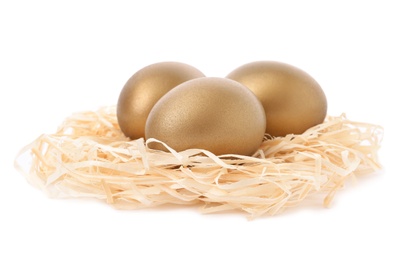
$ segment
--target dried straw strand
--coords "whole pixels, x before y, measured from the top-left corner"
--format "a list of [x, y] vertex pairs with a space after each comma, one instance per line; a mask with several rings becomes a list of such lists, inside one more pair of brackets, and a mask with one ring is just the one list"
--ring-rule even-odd
[[[192, 149], [178, 153], [169, 147], [169, 152], [158, 151], [147, 148], [147, 144], [160, 141], [152, 139], [145, 141], [141, 139], [131, 141], [124, 136], [120, 130], [116, 119], [115, 106], [110, 106], [94, 111], [76, 113], [66, 119], [55, 134], [43, 134], [19, 153], [16, 162], [16, 167], [21, 170], [30, 182], [55, 197], [92, 197], [105, 200], [109, 204], [121, 209], [132, 209], [157, 206], [164, 204], [202, 204], [202, 212], [209, 213], [228, 210], [241, 210], [249, 213], [251, 218], [263, 215], [273, 215], [281, 212], [286, 208], [295, 206], [312, 194], [320, 193], [326, 195], [323, 200], [324, 206], [329, 206], [337, 190], [343, 187], [347, 179], [380, 169], [377, 153], [382, 138], [382, 127], [370, 124], [350, 121], [343, 115], [336, 117], [328, 116], [324, 123], [307, 130], [304, 134], [274, 138], [266, 136], [258, 152], [253, 156], [228, 155], [216, 156], [206, 150]], [[19, 159], [25, 154], [30, 154], [30, 168], [24, 171]]]

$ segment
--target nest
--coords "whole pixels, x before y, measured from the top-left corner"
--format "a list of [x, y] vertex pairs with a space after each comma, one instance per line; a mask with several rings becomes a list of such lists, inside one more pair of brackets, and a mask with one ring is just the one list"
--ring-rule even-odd
[[[204, 213], [232, 210], [239, 210], [249, 213], [250, 218], [266, 215], [274, 215], [289, 207], [294, 207], [313, 194], [322, 194], [323, 206], [329, 206], [337, 190], [343, 187], [348, 179], [364, 174], [375, 172], [380, 166], [377, 155], [382, 135], [382, 128], [372, 124], [349, 121], [344, 114], [338, 117], [328, 116], [324, 122], [299, 135], [290, 135], [274, 138], [266, 135], [258, 151], [252, 156], [244, 156], [231, 154], [216, 156], [207, 150], [193, 149], [177, 152], [165, 144], [169, 152], [153, 150], [148, 148], [149, 143], [161, 141], [153, 139], [128, 140], [120, 130], [117, 122], [115, 105], [94, 111], [76, 113], [66, 119], [55, 134], [44, 134], [22, 149], [16, 160], [16, 167], [23, 173], [30, 183], [40, 188], [53, 197], [90, 197], [103, 200], [119, 209], [134, 209], [158, 206], [164, 204], [198, 204]], [[28, 167], [24, 168], [23, 157], [29, 158]]]

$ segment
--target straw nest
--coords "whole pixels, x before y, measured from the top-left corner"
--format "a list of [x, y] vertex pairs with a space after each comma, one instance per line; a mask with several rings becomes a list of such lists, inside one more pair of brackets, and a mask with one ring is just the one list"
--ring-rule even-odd
[[[177, 152], [167, 146], [169, 152], [160, 151], [149, 149], [147, 144], [160, 141], [152, 139], [146, 140], [140, 139], [131, 141], [124, 136], [118, 127], [115, 105], [94, 111], [76, 113], [66, 119], [55, 134], [44, 134], [22, 149], [16, 160], [16, 167], [23, 173], [30, 183], [45, 191], [52, 197], [91, 197], [103, 200], [119, 209], [133, 209], [158, 206], [164, 204], [199, 204], [203, 212], [208, 213], [229, 210], [241, 210], [247, 212], [251, 218], [269, 214], [274, 215], [289, 207], [299, 205], [304, 199], [313, 194], [322, 194], [323, 205], [328, 207], [337, 190], [343, 187], [347, 179], [373, 172], [380, 168], [377, 155], [382, 135], [382, 128], [375, 125], [350, 121], [343, 115], [336, 117], [327, 117], [325, 122], [310, 129], [300, 135], [290, 135], [274, 138], [266, 136], [259, 150], [252, 156], [229, 155], [217, 156], [205, 150], [193, 149]], [[28, 158], [27, 169], [24, 169], [23, 156]]]

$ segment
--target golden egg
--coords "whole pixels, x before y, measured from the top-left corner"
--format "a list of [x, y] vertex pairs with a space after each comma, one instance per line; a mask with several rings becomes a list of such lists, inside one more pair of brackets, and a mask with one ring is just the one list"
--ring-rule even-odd
[[327, 102], [325, 94], [319, 84], [308, 74], [302, 70], [291, 65], [279, 62], [271, 61], [257, 61], [240, 66], [226, 76], [227, 78], [232, 79], [241, 83], [251, 89], [260, 100], [265, 110], [267, 121], [266, 132], [273, 136], [284, 136], [288, 134], [301, 134], [309, 128], [314, 126], [323, 122], [326, 116], [327, 110]]
[[192, 79], [205, 76], [202, 72], [191, 66], [180, 62], [160, 62], [144, 67], [131, 76], [124, 86], [120, 94], [117, 105], [117, 117], [119, 125], [123, 133], [132, 139], [136, 139], [145, 136], [145, 126], [148, 115], [155, 103], [166, 93], [171, 89], [183, 82]]
[[[233, 80], [222, 78], [209, 77], [194, 79], [183, 83], [169, 91], [156, 103], [148, 117], [146, 125], [146, 138], [154, 138], [164, 142], [175, 150], [180, 151], [192, 148], [205, 149], [217, 155], [228, 154], [252, 155], [259, 147], [265, 134], [266, 120], [264, 110], [259, 100], [248, 88]], [[150, 148], [165, 150], [163, 146], [158, 143], [151, 143]]]

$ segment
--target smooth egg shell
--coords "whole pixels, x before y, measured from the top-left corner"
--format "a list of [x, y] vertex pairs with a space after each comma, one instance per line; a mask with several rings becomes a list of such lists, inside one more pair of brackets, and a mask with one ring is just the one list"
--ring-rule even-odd
[[[156, 103], [148, 117], [146, 125], [146, 138], [154, 138], [164, 142], [177, 151], [181, 151], [191, 148], [205, 149], [217, 155], [226, 154], [233, 154], [252, 155], [259, 147], [264, 137], [266, 122], [264, 110], [258, 98], [246, 87], [235, 81], [223, 78], [208, 77], [195, 79], [185, 82], [174, 88], [166, 94]], [[160, 143], [151, 143], [150, 148], [166, 150]]]
[[302, 70], [291, 65], [279, 62], [271, 61], [256, 61], [244, 65], [236, 69], [226, 76], [228, 78], [237, 81], [248, 87], [260, 100], [265, 110], [267, 121], [267, 125], [266, 132], [273, 136], [284, 136], [288, 134], [301, 134], [309, 128], [314, 126], [323, 122], [326, 116], [327, 110], [327, 102], [326, 97], [322, 89], [315, 79]]
[[168, 91], [181, 83], [191, 79], [205, 76], [201, 71], [187, 64], [176, 62], [160, 62], [144, 67], [131, 76], [124, 86], [120, 94], [117, 105], [117, 117], [120, 128], [124, 134], [132, 139], [136, 139], [145, 136], [145, 126], [148, 115], [155, 103]]

